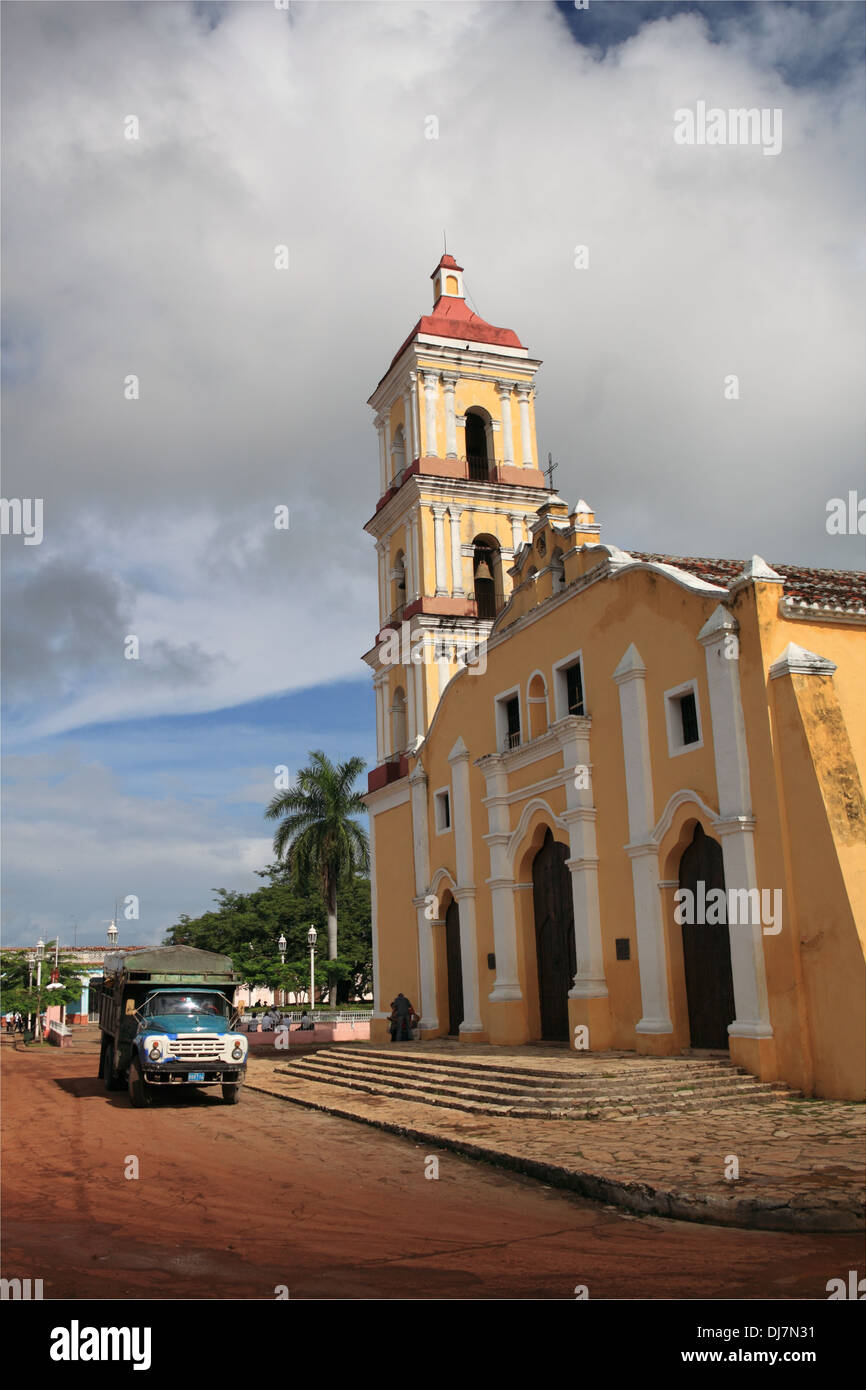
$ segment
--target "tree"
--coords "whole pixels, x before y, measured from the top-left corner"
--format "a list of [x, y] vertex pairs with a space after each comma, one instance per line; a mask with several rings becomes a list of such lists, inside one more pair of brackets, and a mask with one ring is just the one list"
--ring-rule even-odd
[[41, 987], [37, 988], [38, 971], [35, 962], [31, 970], [27, 959], [28, 951], [10, 949], [0, 954], [0, 972], [2, 976], [2, 1013], [19, 1012], [25, 1016], [39, 1014], [48, 1006], [69, 1004], [81, 997], [82, 987], [80, 976], [81, 967], [69, 958], [62, 955], [58, 958], [56, 988], [51, 988], [54, 969], [54, 941], [46, 943], [41, 972]]
[[[241, 978], [252, 985], [268, 985], [299, 993], [308, 989], [309, 979], [308, 931], [311, 924], [324, 936], [327, 920], [323, 896], [316, 885], [309, 895], [294, 891], [286, 863], [277, 863], [257, 872], [268, 884], [247, 895], [223, 888], [215, 890], [216, 902], [214, 909], [194, 919], [184, 914], [166, 935], [165, 944], [184, 944], [228, 954]], [[338, 973], [338, 1001], [369, 994], [372, 975], [372, 937], [370, 883], [359, 876], [343, 885], [340, 896], [340, 959], [332, 973]], [[281, 932], [286, 938], [286, 965], [281, 967], [277, 946]]]
[[[337, 891], [359, 873], [369, 870], [369, 847], [366, 833], [354, 818], [365, 810], [360, 793], [353, 789], [353, 784], [365, 766], [364, 759], [354, 757], [335, 766], [322, 751], [310, 753], [311, 765], [298, 771], [295, 787], [275, 795], [265, 811], [266, 818], [280, 821], [273, 840], [275, 855], [286, 862], [291, 883], [308, 891], [314, 883], [321, 890], [326, 909], [329, 961], [337, 960]], [[329, 1000], [336, 1002], [338, 972], [329, 973]]]

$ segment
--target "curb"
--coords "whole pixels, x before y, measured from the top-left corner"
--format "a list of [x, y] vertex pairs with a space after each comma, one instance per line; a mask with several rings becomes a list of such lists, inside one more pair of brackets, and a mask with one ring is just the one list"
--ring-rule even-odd
[[454, 1151], [466, 1157], [523, 1174], [530, 1177], [638, 1215], [651, 1215], [703, 1224], [780, 1231], [834, 1233], [866, 1230], [866, 1212], [817, 1204], [792, 1207], [789, 1202], [771, 1199], [725, 1199], [664, 1190], [645, 1183], [632, 1183], [504, 1152], [467, 1140], [457, 1139], [430, 1130], [355, 1113], [336, 1105], [305, 1100], [248, 1080], [244, 1087], [302, 1107], [378, 1128], [396, 1135]]

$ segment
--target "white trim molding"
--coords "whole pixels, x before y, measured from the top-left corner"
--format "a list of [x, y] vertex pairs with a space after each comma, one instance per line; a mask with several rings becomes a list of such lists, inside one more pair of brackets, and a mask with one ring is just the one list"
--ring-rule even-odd
[[655, 821], [653, 783], [646, 695], [646, 667], [635, 645], [631, 643], [611, 677], [619, 688], [620, 709], [625, 770], [630, 845], [628, 849], [632, 873], [635, 929], [641, 990], [642, 1016], [635, 1029], [639, 1034], [668, 1034], [673, 1032], [667, 985], [667, 955], [658, 882], [660, 877], [657, 846], [649, 839]]
[[[759, 888], [755, 857], [748, 749], [740, 683], [739, 642], [727, 640], [737, 631], [737, 618], [719, 604], [697, 636], [705, 651], [719, 814], [717, 826], [721, 839], [726, 890]], [[760, 921], [751, 926], [730, 924], [729, 933], [736, 1019], [728, 1027], [728, 1035], [755, 1038], [772, 1038], [762, 928]], [[775, 582], [771, 575], [760, 575], [761, 581]], [[753, 562], [752, 572], [760, 568]]]
[[832, 676], [837, 668], [835, 663], [790, 641], [784, 651], [769, 668], [769, 679], [776, 679], [791, 674], [827, 675]]

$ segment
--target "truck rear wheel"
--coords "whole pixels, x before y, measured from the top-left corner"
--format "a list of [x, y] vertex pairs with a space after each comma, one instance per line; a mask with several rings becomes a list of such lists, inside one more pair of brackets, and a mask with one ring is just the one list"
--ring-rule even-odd
[[100, 1074], [103, 1079], [105, 1090], [109, 1092], [115, 1092], [122, 1089], [122, 1082], [114, 1070], [113, 1063], [113, 1049], [110, 1038], [105, 1038], [103, 1042], [100, 1061]]
[[241, 1084], [224, 1084], [222, 1087], [222, 1097], [225, 1104], [235, 1104], [239, 1103], [241, 1090]]
[[135, 1056], [131, 1061], [129, 1071], [128, 1090], [131, 1103], [134, 1108], [142, 1108], [150, 1105], [151, 1101], [150, 1089], [144, 1080], [139, 1059]]

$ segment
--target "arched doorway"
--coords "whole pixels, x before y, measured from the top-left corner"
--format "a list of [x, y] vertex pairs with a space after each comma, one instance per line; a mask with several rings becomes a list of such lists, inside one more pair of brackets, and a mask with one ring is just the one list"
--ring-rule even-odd
[[569, 1037], [568, 993], [574, 982], [576, 966], [571, 875], [565, 864], [569, 854], [568, 847], [556, 842], [549, 827], [542, 845], [533, 863], [532, 871], [541, 1030], [542, 1039], [567, 1041]]
[[464, 1016], [462, 962], [460, 935], [459, 909], [457, 901], [452, 899], [446, 911], [445, 926], [449, 1027], [448, 1032], [449, 1036], [457, 1036]]
[[[725, 1049], [729, 1046], [727, 1027], [735, 1018], [735, 1009], [726, 900], [718, 913], [719, 923], [683, 920], [682, 929], [684, 970], [687, 996], [691, 1045], [700, 1048]], [[707, 836], [701, 825], [697, 823], [691, 843], [682, 854], [679, 870], [679, 888], [690, 890], [696, 911], [685, 916], [716, 916], [715, 910], [701, 913], [700, 909], [713, 889], [725, 890], [723, 855], [719, 842]]]

